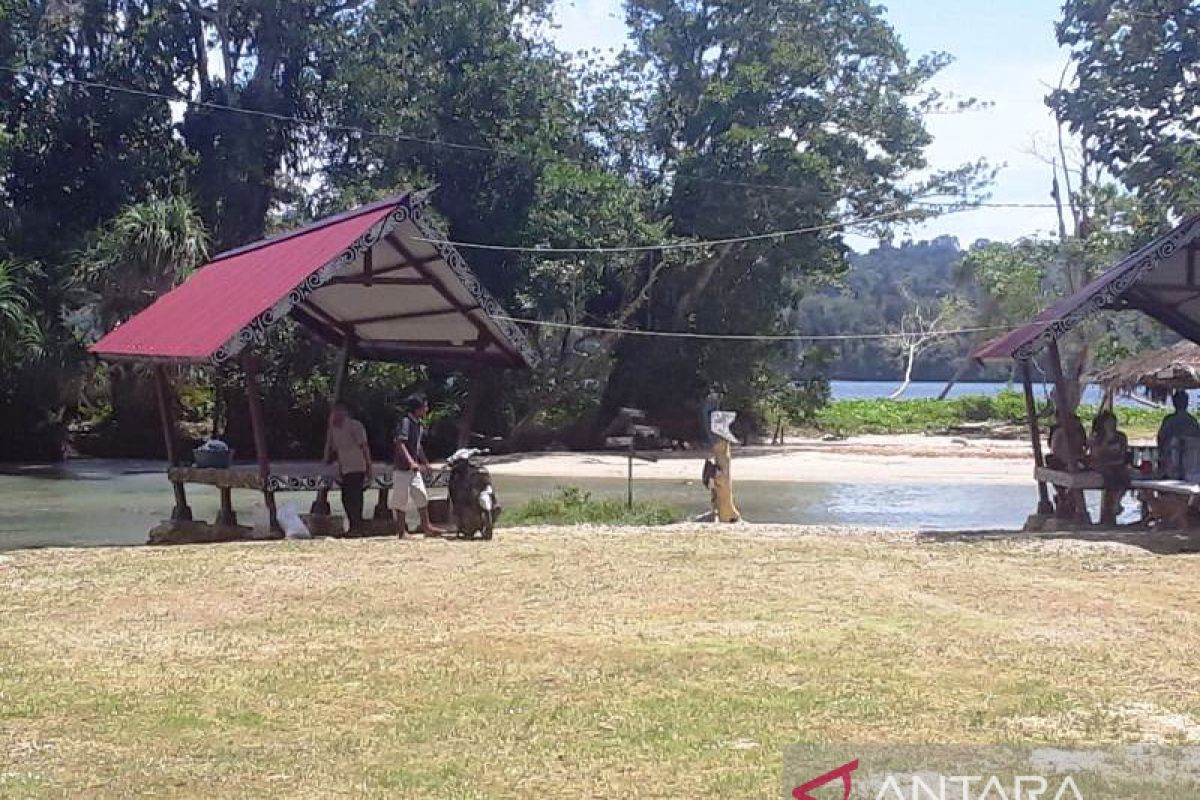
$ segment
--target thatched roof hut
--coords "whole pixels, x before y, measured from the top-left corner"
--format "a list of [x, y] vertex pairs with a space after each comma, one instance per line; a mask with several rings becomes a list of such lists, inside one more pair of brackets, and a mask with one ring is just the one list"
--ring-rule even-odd
[[1176, 389], [1200, 389], [1200, 345], [1186, 340], [1167, 348], [1142, 353], [1123, 360], [1105, 369], [1088, 376], [1087, 381], [1100, 386], [1110, 392], [1129, 392], [1142, 387], [1149, 396], [1157, 400], [1164, 400]]

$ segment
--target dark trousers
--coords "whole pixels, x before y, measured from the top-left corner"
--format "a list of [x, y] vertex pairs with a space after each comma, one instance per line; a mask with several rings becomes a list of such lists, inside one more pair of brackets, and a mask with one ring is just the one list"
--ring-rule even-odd
[[363, 521], [364, 493], [365, 472], [354, 472], [345, 474], [341, 478], [341, 501], [347, 517], [350, 532], [360, 532]]

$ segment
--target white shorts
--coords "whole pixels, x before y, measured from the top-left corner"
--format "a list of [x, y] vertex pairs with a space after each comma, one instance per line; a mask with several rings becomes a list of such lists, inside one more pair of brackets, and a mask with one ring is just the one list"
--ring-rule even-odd
[[393, 482], [392, 491], [389, 498], [389, 507], [393, 510], [403, 512], [407, 511], [411, 507], [422, 509], [427, 508], [429, 501], [428, 493], [422, 475], [419, 471], [406, 471], [394, 470], [393, 475]]

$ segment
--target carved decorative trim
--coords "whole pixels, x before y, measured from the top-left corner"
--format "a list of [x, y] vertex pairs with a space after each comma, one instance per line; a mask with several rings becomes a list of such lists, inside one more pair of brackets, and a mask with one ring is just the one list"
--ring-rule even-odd
[[429, 241], [462, 284], [467, 288], [476, 303], [489, 317], [489, 321], [530, 366], [535, 366], [539, 360], [539, 356], [518, 326], [507, 318], [507, 312], [487, 290], [477, 276], [472, 272], [459, 252], [445, 240], [445, 236], [418, 208], [414, 208], [411, 220], [423, 238]]
[[489, 317], [489, 321], [530, 366], [537, 364], [538, 356], [518, 327], [506, 318], [506, 313], [469, 268], [460, 254], [418, 209], [428, 196], [428, 191], [407, 196], [385, 217], [361, 235], [342, 253], [312, 273], [269, 309], [260, 314], [217, 350], [210, 360], [219, 365], [235, 356], [252, 343], [264, 343], [269, 328], [287, 315], [313, 292], [350, 270], [364, 253], [405, 222], [411, 220], [424, 238], [431, 240], [440, 257], [447, 263], [457, 278], [468, 290], [478, 305]]
[[328, 283], [331, 279], [348, 271], [364, 253], [375, 245], [389, 232], [412, 217], [411, 197], [407, 197], [386, 216], [353, 241], [345, 251], [313, 272], [270, 308], [260, 314], [217, 350], [210, 359], [218, 365], [235, 356], [251, 343], [263, 343], [268, 329], [288, 315], [295, 306], [301, 303], [313, 292]]
[[1114, 270], [1117, 274], [1107, 283], [1094, 292], [1084, 303], [1061, 318], [1050, 322], [1035, 338], [1013, 351], [1014, 359], [1023, 361], [1031, 359], [1056, 340], [1104, 310], [1110, 308], [1132, 287], [1180, 249], [1188, 244], [1200, 235], [1200, 216], [1197, 216], [1167, 235], [1131, 266]]

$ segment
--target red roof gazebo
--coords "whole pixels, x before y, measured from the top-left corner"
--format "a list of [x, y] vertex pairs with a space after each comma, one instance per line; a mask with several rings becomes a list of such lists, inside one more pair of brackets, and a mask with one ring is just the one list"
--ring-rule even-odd
[[[191, 520], [183, 483], [195, 482], [218, 486], [222, 495], [221, 525], [236, 523], [228, 494], [233, 487], [262, 490], [274, 524], [274, 491], [290, 489], [317, 489], [321, 494], [313, 510], [328, 513], [328, 480], [316, 473], [273, 474], [267, 448], [253, 346], [264, 342], [268, 328], [288, 316], [342, 352], [335, 395], [340, 397], [349, 359], [478, 365], [518, 369], [530, 367], [537, 358], [522, 333], [421, 210], [428, 193], [408, 193], [333, 216], [304, 227], [221, 254], [147, 308], [109, 333], [89, 349], [101, 359], [146, 362], [156, 365], [156, 384], [176, 502], [172, 519]], [[257, 471], [184, 468], [177, 452], [165, 366], [176, 364], [223, 364], [237, 358], [245, 369], [258, 466]], [[381, 475], [379, 486], [384, 507], [390, 476]]]

